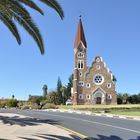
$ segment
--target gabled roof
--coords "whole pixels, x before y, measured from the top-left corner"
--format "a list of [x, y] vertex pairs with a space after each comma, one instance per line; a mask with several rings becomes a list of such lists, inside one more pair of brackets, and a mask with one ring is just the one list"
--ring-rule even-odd
[[81, 15], [79, 21], [78, 25], [78, 29], [76, 35], [74, 46], [76, 49], [81, 41], [87, 49], [87, 46], [86, 41], [83, 28], [82, 24]]
[[100, 87], [98, 87], [91, 92], [94, 93], [97, 91], [102, 91], [105, 95], [106, 92]]

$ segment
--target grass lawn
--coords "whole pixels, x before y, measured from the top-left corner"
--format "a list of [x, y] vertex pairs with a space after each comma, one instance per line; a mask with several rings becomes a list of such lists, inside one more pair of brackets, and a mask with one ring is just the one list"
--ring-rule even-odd
[[122, 115], [135, 116], [140, 116], [140, 104], [129, 104], [125, 105], [67, 105], [69, 106], [63, 105], [59, 106], [59, 109], [68, 109], [79, 110], [86, 111], [90, 111], [94, 113], [102, 113], [106, 110], [108, 111], [107, 113], [118, 115]]
[[103, 108], [109, 108], [107, 109], [114, 108], [140, 108], [140, 104], [128, 104], [124, 105], [67, 105], [69, 106], [63, 105], [59, 106], [60, 109], [73, 109], [77, 110], [86, 109], [93, 109], [100, 108], [98, 109]]
[[121, 115], [134, 116], [140, 116], [140, 109], [139, 111], [137, 110], [111, 110], [111, 112], [109, 113], [117, 115]]

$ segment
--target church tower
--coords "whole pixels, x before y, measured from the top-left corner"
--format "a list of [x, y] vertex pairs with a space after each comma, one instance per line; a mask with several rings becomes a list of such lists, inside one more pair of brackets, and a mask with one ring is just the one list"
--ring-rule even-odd
[[86, 60], [87, 55], [86, 53], [87, 49], [87, 45], [86, 41], [83, 27], [82, 22], [81, 15], [80, 17], [78, 27], [74, 44], [74, 75], [72, 92], [72, 100], [74, 105], [87, 104], [117, 104], [117, 97], [115, 89], [116, 85], [116, 79], [115, 77], [109, 69], [101, 56], [96, 56], [91, 65], [88, 68]]
[[84, 85], [84, 73], [85, 73], [87, 68], [86, 63], [86, 53], [87, 45], [86, 41], [83, 27], [82, 22], [81, 16], [80, 15], [79, 24], [78, 22], [78, 27], [75, 40], [74, 47], [74, 77], [73, 86], [74, 92], [73, 90], [74, 96], [74, 104], [78, 104], [78, 99], [79, 93], [83, 93], [84, 87], [83, 89]]

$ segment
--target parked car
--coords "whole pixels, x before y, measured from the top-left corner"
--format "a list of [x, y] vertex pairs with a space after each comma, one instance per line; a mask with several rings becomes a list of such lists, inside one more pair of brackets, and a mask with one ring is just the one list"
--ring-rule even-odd
[[66, 101], [66, 105], [72, 105], [73, 104], [71, 99], [69, 99]]

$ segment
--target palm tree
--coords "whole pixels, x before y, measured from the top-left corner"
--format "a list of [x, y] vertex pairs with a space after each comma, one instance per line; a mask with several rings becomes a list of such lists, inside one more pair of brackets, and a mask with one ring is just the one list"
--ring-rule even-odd
[[[15, 23], [16, 22], [20, 24], [33, 38], [36, 42], [42, 54], [44, 53], [44, 46], [41, 34], [38, 28], [34, 22], [32, 18], [32, 17], [28, 11], [24, 6], [24, 5], [28, 6], [33, 9], [37, 11], [41, 14], [43, 15], [44, 14], [43, 12], [34, 1], [35, 0], [0, 0], [0, 21], [2, 21], [8, 28], [12, 33], [16, 39], [19, 45], [21, 44], [21, 39]], [[62, 20], [64, 16], [64, 15], [63, 11], [61, 7], [57, 1], [55, 0], [37, 0], [39, 1], [54, 9], [59, 15], [61, 18]]]
[[12, 98], [13, 100], [15, 97], [13, 93]]

